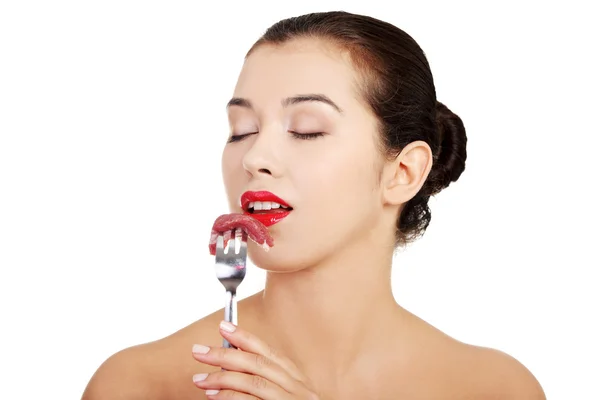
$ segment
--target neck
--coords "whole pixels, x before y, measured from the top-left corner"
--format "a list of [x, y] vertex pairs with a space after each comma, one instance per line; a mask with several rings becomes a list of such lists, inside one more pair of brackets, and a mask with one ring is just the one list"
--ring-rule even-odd
[[391, 318], [399, 308], [394, 299], [391, 287], [391, 267], [392, 255], [389, 249], [378, 249], [369, 244], [347, 246], [345, 251], [334, 259], [327, 260], [316, 266], [291, 273], [268, 273], [265, 289], [257, 298], [258, 319], [268, 332], [265, 339], [289, 357], [302, 370], [341, 376], [352, 366], [363, 351], [382, 340], [384, 333], [382, 326], [389, 326]]

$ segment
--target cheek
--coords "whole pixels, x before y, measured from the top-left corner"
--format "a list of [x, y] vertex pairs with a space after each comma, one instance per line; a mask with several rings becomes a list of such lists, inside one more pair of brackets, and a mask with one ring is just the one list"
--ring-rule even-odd
[[352, 215], [360, 214], [375, 209], [377, 175], [375, 170], [374, 159], [369, 151], [365, 151], [366, 145], [361, 148], [344, 148], [338, 147], [328, 152], [328, 156], [318, 163], [310, 163], [310, 171], [305, 171], [304, 191], [311, 193], [311, 205], [316, 211], [321, 210], [316, 214], [328, 213], [328, 218], [339, 219], [345, 219]]

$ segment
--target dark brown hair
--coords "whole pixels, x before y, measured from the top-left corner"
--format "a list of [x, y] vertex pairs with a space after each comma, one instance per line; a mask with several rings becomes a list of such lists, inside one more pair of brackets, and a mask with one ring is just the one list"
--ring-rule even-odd
[[413, 38], [392, 24], [367, 16], [338, 11], [307, 14], [282, 20], [271, 26], [249, 51], [248, 55], [258, 46], [266, 44], [281, 44], [296, 38], [318, 38], [334, 43], [341, 49], [347, 51], [355, 67], [365, 79], [359, 88], [364, 99], [380, 122], [381, 143], [385, 156], [396, 157], [407, 144], [416, 141], [425, 141], [433, 152], [433, 167], [425, 183], [419, 192], [405, 204], [398, 218], [396, 240], [397, 244], [405, 244], [416, 239], [424, 233], [430, 222], [431, 216], [428, 200], [458, 178], [465, 169], [467, 140], [464, 126], [460, 118], [436, 99], [436, 92], [429, 64], [423, 51]]

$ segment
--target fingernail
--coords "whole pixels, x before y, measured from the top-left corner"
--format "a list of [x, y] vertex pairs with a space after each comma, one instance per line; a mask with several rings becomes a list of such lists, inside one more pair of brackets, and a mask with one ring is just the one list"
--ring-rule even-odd
[[219, 390], [209, 389], [211, 390], [206, 390], [206, 395], [215, 395], [219, 393]]
[[222, 321], [220, 324], [220, 328], [230, 333], [233, 333], [236, 329], [235, 325], [225, 321]]
[[204, 354], [208, 353], [210, 349], [209, 347], [197, 344], [194, 344], [193, 347], [192, 352], [198, 354]]
[[199, 382], [203, 381], [207, 378], [208, 374], [207, 373], [203, 373], [201, 374], [197, 374], [193, 376], [193, 382]]

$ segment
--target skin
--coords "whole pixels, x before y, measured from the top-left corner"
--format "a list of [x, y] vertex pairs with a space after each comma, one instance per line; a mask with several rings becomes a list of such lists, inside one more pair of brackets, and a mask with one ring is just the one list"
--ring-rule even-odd
[[[432, 167], [431, 149], [423, 142], [411, 143], [395, 160], [384, 159], [377, 149], [376, 118], [363, 103], [355, 83], [360, 78], [347, 58], [331, 45], [315, 39], [301, 39], [283, 45], [258, 47], [248, 58], [241, 71], [233, 97], [239, 99], [227, 108], [232, 135], [239, 139], [224, 146], [222, 170], [231, 212], [240, 212], [239, 195], [248, 190], [269, 190], [288, 202], [294, 209], [289, 216], [269, 229], [276, 243], [268, 253], [250, 242], [248, 251], [255, 265], [268, 270], [265, 290], [238, 303], [239, 325], [233, 334], [218, 327], [224, 311], [220, 310], [163, 339], [123, 350], [109, 358], [92, 378], [82, 398], [89, 400], [109, 399], [195, 399], [210, 398], [269, 399], [545, 399], [543, 391], [531, 373], [515, 359], [499, 351], [465, 344], [449, 337], [399, 306], [393, 298], [390, 278], [394, 243], [395, 219], [403, 204], [418, 192]], [[339, 109], [322, 101], [285, 102], [290, 96], [322, 94], [334, 102]], [[297, 138], [293, 133], [326, 132], [313, 140]], [[239, 347], [239, 351], [220, 349], [223, 336]], [[196, 343], [210, 348], [206, 355], [192, 350]], [[222, 389], [216, 396], [205, 395], [209, 389]], [[205, 380], [194, 383], [192, 377], [199, 373]]]

